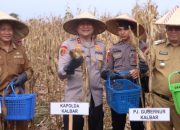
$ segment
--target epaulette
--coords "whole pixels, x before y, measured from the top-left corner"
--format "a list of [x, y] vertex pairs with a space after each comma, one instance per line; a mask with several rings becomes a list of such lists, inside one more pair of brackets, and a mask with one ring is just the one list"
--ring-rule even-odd
[[162, 39], [162, 40], [153, 41], [155, 42], [152, 44], [157, 45], [167, 42], [166, 41], [166, 39]]
[[101, 44], [103, 42], [100, 40], [96, 40], [96, 43]]
[[120, 39], [116, 42], [112, 44], [114, 45], [117, 44], [122, 43], [122, 39]]
[[113, 45], [115, 45], [119, 43], [120, 42], [117, 42], [113, 43]]
[[95, 39], [97, 43], [98, 42], [103, 42], [99, 39]]

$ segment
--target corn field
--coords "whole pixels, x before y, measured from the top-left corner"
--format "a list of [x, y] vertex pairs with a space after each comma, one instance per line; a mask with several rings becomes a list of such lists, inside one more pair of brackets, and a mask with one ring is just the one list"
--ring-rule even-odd
[[[65, 17], [58, 17], [50, 16], [41, 18], [37, 18], [26, 21], [30, 28], [30, 32], [27, 38], [23, 40], [23, 43], [26, 47], [28, 56], [31, 61], [34, 71], [34, 76], [31, 80], [27, 86], [33, 88], [33, 91], [37, 93], [36, 106], [36, 115], [34, 119], [31, 124], [31, 128], [35, 130], [63, 130], [62, 116], [54, 116], [50, 115], [50, 102], [58, 102], [63, 101], [64, 87], [65, 82], [59, 81], [57, 74], [57, 68], [59, 49], [61, 43], [67, 39], [72, 36], [66, 33], [63, 29], [62, 25], [67, 19], [72, 18], [72, 14], [67, 11]], [[158, 27], [153, 25], [154, 20], [158, 17], [157, 6], [151, 2], [149, 2], [143, 6], [137, 4], [132, 10], [132, 15], [144, 26], [146, 30], [146, 35], [140, 38], [148, 42], [157, 39], [164, 37], [164, 33], [163, 35], [158, 32], [160, 32]], [[102, 34], [98, 36], [98, 40], [99, 39], [103, 40], [106, 44], [108, 49], [112, 43], [117, 41], [117, 37], [113, 35], [106, 31]], [[107, 130], [111, 128], [111, 121], [109, 109], [107, 105], [105, 97], [104, 98], [104, 110], [105, 114], [104, 123], [104, 128]], [[110, 16], [105, 14], [99, 18], [104, 21], [114, 16]]]

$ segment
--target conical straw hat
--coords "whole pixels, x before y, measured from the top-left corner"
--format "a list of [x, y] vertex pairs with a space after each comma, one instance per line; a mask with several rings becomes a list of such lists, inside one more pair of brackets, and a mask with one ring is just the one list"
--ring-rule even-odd
[[63, 27], [65, 31], [71, 34], [76, 35], [77, 35], [77, 29], [78, 23], [84, 20], [88, 20], [88, 21], [92, 22], [92, 23], [94, 27], [94, 34], [96, 35], [101, 33], [105, 31], [106, 30], [106, 26], [105, 23], [99, 20], [93, 15], [87, 12], [84, 12], [82, 13], [70, 20], [64, 23]]
[[180, 26], [180, 7], [178, 6], [176, 6], [176, 7], [167, 13], [162, 17], [155, 22], [155, 24], [164, 25], [165, 25]]
[[[118, 31], [119, 23], [121, 22], [125, 22], [123, 21], [127, 22], [133, 26], [133, 30], [132, 30], [137, 37], [137, 21], [133, 18], [131, 17], [127, 14], [122, 14], [124, 15], [120, 15], [114, 18], [110, 19], [106, 21], [107, 29], [108, 31], [116, 35], [118, 35]], [[144, 33], [144, 29], [142, 25], [139, 24], [139, 35], [142, 35]]]
[[2, 21], [6, 21], [12, 23], [12, 24], [14, 31], [14, 40], [19, 40], [23, 38], [28, 35], [29, 31], [29, 29], [27, 25], [13, 17], [5, 13], [0, 11], [0, 23]]

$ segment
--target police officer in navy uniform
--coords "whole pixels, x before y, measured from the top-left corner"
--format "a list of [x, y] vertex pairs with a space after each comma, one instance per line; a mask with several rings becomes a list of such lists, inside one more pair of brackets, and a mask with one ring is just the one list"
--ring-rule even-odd
[[[107, 79], [108, 74], [109, 75], [111, 79], [123, 78], [124, 77], [128, 78], [130, 80], [135, 83], [138, 83], [137, 80], [139, 77], [140, 68], [139, 70], [137, 66], [138, 65], [137, 60], [137, 54], [135, 49], [130, 42], [130, 28], [135, 35], [136, 35], [137, 27], [137, 23], [135, 19], [126, 14], [124, 14], [110, 20], [106, 21], [107, 26], [107, 30], [116, 35], [121, 39], [118, 43], [114, 43], [110, 49], [109, 55], [107, 61], [107, 66], [106, 70], [102, 72], [101, 76], [103, 77], [101, 78]], [[112, 122], [112, 124], [113, 130], [124, 130], [126, 121], [126, 114], [120, 114], [116, 112], [111, 108]], [[134, 121], [130, 122], [132, 130], [144, 130], [143, 122], [132, 122]], [[146, 46], [144, 42], [140, 42], [140, 46], [139, 44], [141, 50], [145, 50]], [[141, 35], [144, 31], [143, 27], [140, 24], [139, 29]], [[120, 76], [115, 73], [118, 72], [126, 72], [127, 74]], [[141, 66], [145, 66], [145, 63], [141, 60], [142, 63]]]
[[[105, 31], [106, 27], [104, 23], [97, 19], [90, 13], [84, 12], [72, 19], [64, 23], [63, 27], [65, 31], [71, 34], [75, 35], [75, 37], [69, 39], [62, 43], [60, 49], [58, 72], [60, 80], [67, 79], [67, 84], [65, 87], [65, 99], [64, 97], [65, 102], [79, 102], [83, 101], [83, 86], [83, 71], [81, 65], [85, 62], [88, 72], [85, 78], [88, 77], [89, 81], [88, 93], [87, 97], [90, 101], [89, 115], [88, 118], [89, 130], [103, 130], [103, 115], [104, 117], [103, 108], [103, 86], [101, 83], [101, 78], [100, 74], [105, 67], [104, 64], [105, 58], [105, 54], [106, 50], [103, 42], [96, 39], [96, 35], [101, 33]], [[83, 130], [84, 122], [84, 118], [80, 115], [76, 115], [78, 116], [73, 115], [73, 130]], [[73, 58], [72, 53], [71, 52], [75, 50], [82, 50], [82, 55], [77, 58]], [[64, 130], [68, 130], [68, 117], [66, 114], [63, 119], [64, 123]]]

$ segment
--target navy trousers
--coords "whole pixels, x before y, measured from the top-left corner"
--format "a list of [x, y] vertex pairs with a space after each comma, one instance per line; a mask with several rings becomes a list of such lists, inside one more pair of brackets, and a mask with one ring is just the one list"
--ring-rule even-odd
[[[91, 98], [89, 111], [88, 122], [88, 126], [89, 130], [103, 130], [103, 120], [104, 114], [103, 109], [103, 105], [100, 105], [95, 107], [94, 101], [93, 98]], [[79, 115], [73, 115], [73, 130], [83, 130], [84, 123], [84, 119], [83, 116]], [[64, 115], [63, 118], [64, 126], [64, 130], [68, 130], [68, 115]]]

